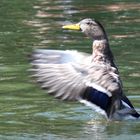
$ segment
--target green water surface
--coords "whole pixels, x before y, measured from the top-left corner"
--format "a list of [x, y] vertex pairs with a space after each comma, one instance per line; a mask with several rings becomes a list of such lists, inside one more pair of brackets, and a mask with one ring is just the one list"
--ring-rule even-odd
[[29, 58], [32, 51], [37, 48], [62, 49], [60, 50], [70, 49], [74, 49], [85, 52], [91, 53], [91, 49], [90, 47], [92, 42], [79, 32], [67, 31], [63, 31], [61, 27], [66, 24], [80, 21], [82, 19], [87, 17], [94, 18], [103, 23], [108, 34], [110, 42], [110, 45], [115, 56], [123, 83], [125, 93], [131, 100], [139, 113], [140, 111], [140, 39], [139, 41], [140, 35], [140, 4], [138, 0], [108, 0], [104, 1], [94, 0], [1, 0], [0, 3], [0, 139], [5, 140], [66, 140], [94, 140], [119, 139], [136, 140], [140, 139], [140, 121], [107, 122], [105, 119], [87, 107], [78, 103], [72, 102], [63, 102], [47, 95], [47, 91], [42, 90], [37, 84], [35, 84], [28, 71], [30, 64]]

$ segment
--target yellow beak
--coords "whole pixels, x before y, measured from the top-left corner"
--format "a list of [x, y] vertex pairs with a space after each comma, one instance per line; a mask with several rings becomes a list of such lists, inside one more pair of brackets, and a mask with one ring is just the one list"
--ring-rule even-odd
[[80, 25], [78, 24], [74, 24], [70, 25], [66, 25], [62, 27], [63, 29], [76, 30], [80, 30]]

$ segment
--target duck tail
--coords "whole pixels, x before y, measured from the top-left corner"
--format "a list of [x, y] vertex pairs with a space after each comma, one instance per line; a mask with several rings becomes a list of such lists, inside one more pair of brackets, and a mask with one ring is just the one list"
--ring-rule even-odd
[[140, 115], [134, 108], [134, 107], [130, 101], [126, 96], [122, 96], [121, 100], [123, 108], [127, 108], [125, 109], [129, 110], [127, 109], [131, 110], [129, 114], [132, 116], [136, 118], [139, 118], [140, 116]]

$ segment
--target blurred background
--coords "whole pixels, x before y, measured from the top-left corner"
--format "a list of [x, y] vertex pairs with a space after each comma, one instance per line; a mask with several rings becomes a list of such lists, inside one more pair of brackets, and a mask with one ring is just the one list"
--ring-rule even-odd
[[140, 39], [140, 5], [139, 0], [108, 0], [104, 1], [94, 0], [16, 0], [1, 0], [0, 3], [0, 139], [7, 140], [58, 140], [76, 140], [91, 140], [96, 139], [100, 140], [111, 139], [131, 139], [137, 140], [140, 136], [140, 121], [107, 122], [104, 118], [85, 106], [75, 102], [63, 102], [47, 95], [47, 91], [41, 90], [39, 86], [35, 84], [28, 71], [30, 67], [29, 56], [33, 50], [38, 48], [67, 50], [65, 49], [74, 49], [85, 52], [91, 53], [91, 46], [92, 42], [80, 32], [70, 31], [63, 31], [62, 26], [69, 23], [75, 23], [85, 18], [93, 18], [101, 22], [104, 26], [108, 34], [111, 48], [115, 56], [123, 83], [125, 93], [135, 106], [137, 111], [140, 112], [140, 46], [139, 48]]

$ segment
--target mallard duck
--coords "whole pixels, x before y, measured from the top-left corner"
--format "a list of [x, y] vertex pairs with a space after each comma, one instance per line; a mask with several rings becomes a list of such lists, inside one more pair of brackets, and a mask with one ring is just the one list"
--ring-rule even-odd
[[39, 82], [42, 88], [46, 89], [49, 94], [54, 96], [62, 100], [76, 101], [76, 100], [87, 105], [91, 107], [96, 111], [104, 115], [107, 119], [112, 120], [120, 120], [128, 118], [128, 117], [133, 118], [139, 118], [140, 114], [135, 110], [133, 106], [129, 100], [125, 95], [122, 88], [122, 83], [119, 74], [118, 69], [114, 61], [114, 58], [111, 50], [109, 46], [109, 42], [105, 31], [103, 27], [98, 21], [88, 18], [83, 20], [76, 24], [68, 25], [63, 26], [63, 29], [76, 30], [81, 31], [93, 40], [92, 49], [92, 55], [85, 53], [76, 51], [68, 50], [51, 50], [39, 49], [34, 51], [32, 57], [33, 59], [32, 64], [33, 66], [32, 71], [34, 72], [33, 76], [36, 77], [36, 81]]

